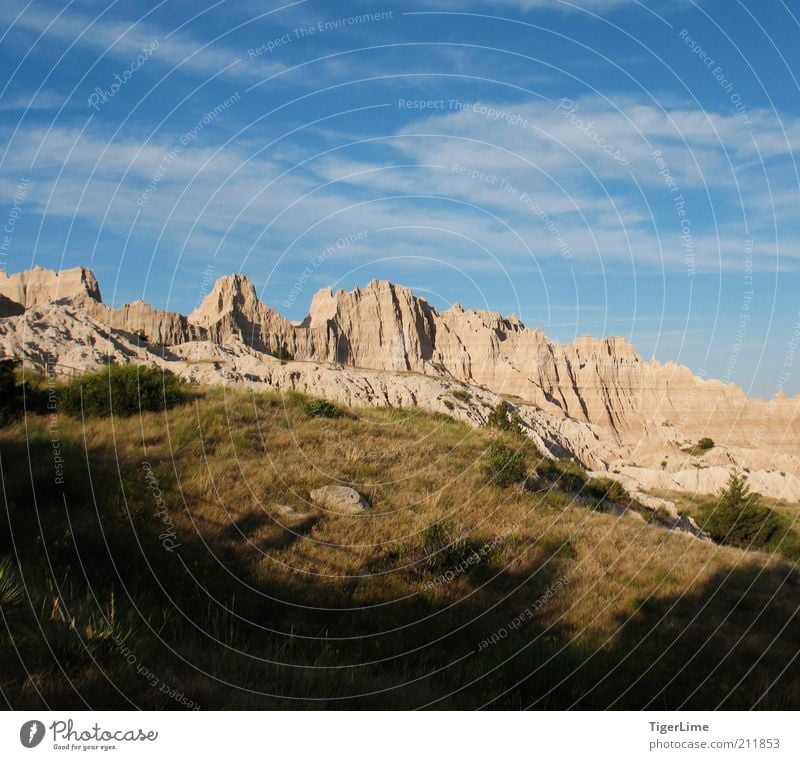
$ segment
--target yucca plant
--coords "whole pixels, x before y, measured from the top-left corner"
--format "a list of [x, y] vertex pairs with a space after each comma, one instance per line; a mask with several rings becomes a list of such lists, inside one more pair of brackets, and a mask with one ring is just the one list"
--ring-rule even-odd
[[8, 557], [0, 561], [0, 609], [2, 609], [3, 615], [7, 616], [20, 606], [25, 597], [25, 592], [24, 587], [20, 582], [18, 578], [15, 566]]

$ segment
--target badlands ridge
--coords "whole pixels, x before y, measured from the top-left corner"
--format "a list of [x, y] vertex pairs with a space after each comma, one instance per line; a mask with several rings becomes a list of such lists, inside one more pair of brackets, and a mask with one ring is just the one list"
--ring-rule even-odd
[[[252, 283], [243, 275], [221, 277], [198, 309], [188, 316], [158, 310], [141, 301], [115, 308], [103, 304], [97, 279], [90, 270], [80, 267], [59, 272], [38, 268], [11, 275], [0, 272], [0, 351], [34, 369], [68, 373], [96, 368], [111, 361], [155, 365], [193, 382], [208, 384], [236, 383], [261, 388], [302, 391], [348, 405], [415, 407], [441, 412], [474, 425], [482, 425], [491, 409], [503, 398], [519, 413], [527, 433], [547, 455], [575, 457], [587, 469], [620, 479], [633, 490], [717, 493], [733, 469], [747, 470], [752, 489], [779, 500], [800, 501], [800, 398], [749, 399], [737, 386], [694, 376], [686, 366], [643, 360], [624, 338], [581, 338], [570, 344], [554, 344], [539, 330], [526, 328], [518, 319], [493, 312], [464, 310], [458, 304], [441, 313], [406, 288], [380, 280], [352, 292], [323, 290], [314, 296], [307, 319], [294, 324], [260, 301]], [[698, 457], [685, 450], [702, 437], [711, 437], [717, 446]]]

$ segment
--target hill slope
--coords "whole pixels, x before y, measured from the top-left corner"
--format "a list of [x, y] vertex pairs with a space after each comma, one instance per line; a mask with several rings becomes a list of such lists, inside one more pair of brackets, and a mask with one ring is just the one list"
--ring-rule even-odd
[[[14, 707], [272, 708], [513, 707], [565, 708], [800, 707], [798, 572], [765, 555], [724, 548], [635, 519], [602, 513], [603, 499], [570, 490], [575, 476], [567, 466], [551, 480], [499, 489], [484, 473], [484, 463], [495, 440], [521, 451], [530, 473], [545, 465], [531, 444], [416, 410], [362, 408], [339, 417], [322, 417], [304, 397], [219, 388], [200, 392], [188, 405], [128, 418], [73, 420], [63, 415], [27, 418], [0, 431], [3, 486], [9, 518], [0, 535], [2, 607], [12, 636], [1, 641], [2, 692]], [[355, 516], [321, 510], [308, 499], [312, 488], [342, 481], [368, 496], [370, 507]], [[57, 482], [54, 441], [58, 442], [62, 482]]]

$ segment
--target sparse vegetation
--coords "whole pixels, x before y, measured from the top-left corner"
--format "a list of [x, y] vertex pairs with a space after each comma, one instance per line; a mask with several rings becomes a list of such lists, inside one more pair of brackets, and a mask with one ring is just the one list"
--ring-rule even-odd
[[268, 351], [269, 355], [284, 362], [290, 361], [294, 361], [294, 356], [288, 349], [285, 345], [275, 347], [274, 349]]
[[467, 403], [473, 396], [467, 391], [463, 389], [456, 389], [452, 391], [452, 396], [463, 403]]
[[[139, 664], [203, 709], [476, 707], [637, 708], [656, 703], [664, 708], [800, 707], [800, 666], [794, 658], [800, 633], [797, 571], [777, 558], [692, 540], [643, 523], [590, 512], [578, 505], [569, 486], [593, 486], [573, 461], [544, 462], [519, 438], [406, 409], [361, 409], [332, 423], [306, 412], [306, 397], [217, 388], [198, 392], [197, 402], [119, 418], [58, 416], [57, 428], [64, 479], [55, 483], [51, 418], [33, 413], [0, 429], [5, 515], [0, 524], [0, 601], [11, 636], [0, 637], [0, 689], [14, 708], [184, 709], [136, 671]], [[344, 482], [369, 495], [373, 516], [317, 514], [306, 505], [311, 488]], [[502, 444], [514, 463], [553, 487], [500, 489], [488, 483], [481, 465]], [[478, 652], [478, 645], [558, 585], [534, 616], [496, 645]], [[121, 647], [129, 648], [136, 660], [131, 666]]]

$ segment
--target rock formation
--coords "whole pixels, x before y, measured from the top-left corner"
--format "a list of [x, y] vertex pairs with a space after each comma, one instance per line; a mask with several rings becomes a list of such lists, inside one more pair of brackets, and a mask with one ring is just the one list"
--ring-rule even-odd
[[211, 339], [222, 342], [235, 334], [255, 349], [309, 361], [332, 362], [354, 367], [447, 376], [481, 386], [534, 405], [553, 414], [605, 427], [624, 444], [685, 440], [687, 444], [705, 436], [732, 446], [751, 447], [754, 436], [773, 451], [797, 452], [800, 442], [800, 401], [779, 396], [770, 401], [748, 399], [738, 386], [695, 377], [688, 368], [671, 363], [645, 362], [625, 339], [582, 337], [570, 344], [554, 344], [539, 330], [527, 329], [519, 320], [484, 311], [467, 311], [456, 305], [441, 314], [406, 288], [378, 280], [351, 292], [322, 290], [313, 298], [308, 318], [298, 327], [258, 301], [253, 284], [240, 275], [222, 278], [189, 321], [208, 330]]
[[[378, 280], [352, 292], [323, 290], [314, 296], [307, 319], [295, 325], [261, 302], [251, 281], [239, 274], [220, 278], [198, 309], [188, 316], [155, 309], [140, 301], [114, 309], [103, 304], [95, 276], [85, 267], [57, 272], [38, 268], [10, 276], [0, 272], [0, 350], [35, 367], [79, 371], [111, 361], [155, 363], [197, 383], [232, 382], [308, 392], [350, 405], [418, 406], [447, 414], [475, 425], [483, 424], [488, 410], [503, 398], [512, 403], [538, 447], [554, 456], [571, 455], [588, 467], [654, 490], [692, 490], [709, 493], [720, 489], [733, 467], [749, 467], [752, 488], [779, 498], [800, 499], [800, 400], [780, 396], [771, 400], [749, 399], [737, 386], [695, 377], [687, 367], [643, 360], [624, 338], [581, 338], [570, 344], [553, 343], [540, 331], [494, 312], [466, 310], [456, 305], [441, 313], [404, 287]], [[718, 447], [700, 456], [686, 449], [705, 435], [714, 439]], [[471, 396], [469, 404], [458, 400], [453, 390]]]
[[103, 304], [97, 279], [92, 271], [82, 266], [58, 272], [37, 267], [10, 276], [0, 271], [0, 296], [19, 306], [23, 310], [53, 304], [59, 304], [80, 309], [108, 327], [132, 333], [144, 341], [158, 344], [171, 345], [194, 339], [203, 339], [207, 337], [201, 330], [190, 324], [187, 318], [175, 312], [157, 310], [140, 300], [115, 309]]

